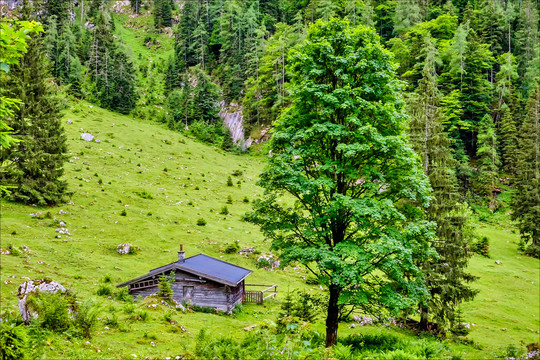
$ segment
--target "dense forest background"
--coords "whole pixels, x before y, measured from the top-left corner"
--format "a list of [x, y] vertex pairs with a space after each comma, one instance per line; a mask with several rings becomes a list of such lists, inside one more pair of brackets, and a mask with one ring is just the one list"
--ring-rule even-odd
[[[347, 18], [351, 25], [364, 25], [376, 29], [384, 46], [394, 54], [397, 72], [403, 83], [403, 93], [407, 112], [411, 115], [410, 136], [421, 142], [422, 124], [414, 123], [429, 104], [429, 118], [437, 117], [449, 139], [445, 146], [454, 160], [452, 170], [457, 178], [460, 197], [471, 204], [496, 210], [507, 197], [505, 190], [527, 185], [526, 166], [532, 166], [519, 146], [534, 128], [526, 123], [535, 108], [535, 85], [540, 73], [539, 0], [405, 0], [401, 1], [379, 0], [352, 1], [334, 0], [194, 0], [190, 1], [156, 0], [117, 1], [97, 0], [65, 1], [61, 0], [9, 1], [4, 10], [22, 19], [35, 19], [44, 24], [45, 32], [33, 38], [28, 57], [34, 56], [23, 67], [40, 71], [26, 71], [26, 78], [48, 71], [60, 88], [73, 98], [83, 98], [99, 106], [122, 113], [159, 120], [180, 131], [189, 131], [197, 137], [227, 149], [234, 148], [229, 131], [223, 129], [217, 112], [230, 104], [241, 106], [245, 129], [252, 137], [258, 137], [264, 127], [268, 127], [289, 104], [288, 93], [290, 76], [287, 65], [287, 51], [305, 39], [307, 28], [319, 19], [328, 20], [333, 17]], [[118, 17], [127, 15], [131, 19], [143, 18], [149, 20], [138, 30], [146, 34], [141, 39], [146, 47], [163, 55], [152, 59], [134, 55], [117, 31]], [[537, 194], [522, 195], [521, 203], [534, 202]], [[14, 91], [21, 81], [8, 81], [6, 87]], [[61, 192], [64, 185], [57, 183], [55, 191]], [[430, 93], [426, 102], [418, 98]], [[45, 54], [46, 64], [39, 63]], [[16, 69], [10, 77], [18, 77]], [[537, 229], [522, 230], [536, 233]]]

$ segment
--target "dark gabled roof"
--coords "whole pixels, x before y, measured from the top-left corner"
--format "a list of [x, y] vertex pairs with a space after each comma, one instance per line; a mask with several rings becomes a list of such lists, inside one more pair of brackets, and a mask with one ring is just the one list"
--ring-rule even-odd
[[194, 256], [187, 258], [182, 262], [177, 261], [154, 269], [147, 274], [117, 285], [117, 287], [122, 287], [149, 277], [173, 270], [179, 270], [226, 285], [233, 286], [237, 285], [249, 275], [252, 271], [226, 262], [203, 254], [199, 254]]

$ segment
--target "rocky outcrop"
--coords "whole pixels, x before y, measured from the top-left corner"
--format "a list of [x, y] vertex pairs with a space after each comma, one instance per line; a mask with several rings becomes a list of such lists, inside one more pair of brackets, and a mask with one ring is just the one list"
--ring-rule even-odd
[[238, 146], [245, 150], [247, 148], [251, 145], [251, 139], [245, 140], [243, 124], [242, 107], [235, 103], [226, 104], [225, 101], [220, 101], [218, 104], [221, 109], [218, 114], [222, 119], [224, 125], [228, 128], [231, 133], [232, 138], [234, 143]]
[[33, 295], [40, 293], [55, 293], [60, 292], [65, 293], [66, 289], [62, 285], [55, 281], [50, 279], [39, 279], [37, 280], [32, 280], [22, 283], [19, 287], [17, 295], [19, 298], [18, 306], [23, 320], [26, 324], [29, 324], [32, 318], [37, 317], [37, 313], [32, 313], [28, 305], [28, 296]]

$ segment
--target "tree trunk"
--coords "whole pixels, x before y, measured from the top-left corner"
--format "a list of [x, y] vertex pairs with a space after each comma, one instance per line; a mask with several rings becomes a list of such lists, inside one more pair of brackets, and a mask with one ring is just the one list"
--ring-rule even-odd
[[338, 321], [339, 314], [338, 297], [339, 299], [340, 290], [337, 285], [330, 285], [329, 289], [330, 293], [326, 323], [326, 342], [325, 347], [331, 347], [337, 343]]
[[420, 321], [419, 326], [421, 330], [423, 330], [427, 331], [429, 322], [428, 310], [427, 306], [421, 305], [420, 306]]

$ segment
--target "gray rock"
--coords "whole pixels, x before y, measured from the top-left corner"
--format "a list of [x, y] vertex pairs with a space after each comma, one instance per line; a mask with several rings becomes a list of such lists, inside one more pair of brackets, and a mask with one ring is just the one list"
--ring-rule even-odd
[[22, 283], [19, 287], [17, 295], [19, 298], [18, 306], [23, 320], [26, 324], [29, 324], [32, 318], [37, 317], [37, 314], [31, 312], [28, 306], [27, 301], [29, 295], [44, 292], [50, 293], [65, 292], [66, 290], [62, 285], [55, 281], [48, 279], [41, 279], [37, 280], [32, 280]]
[[67, 124], [70, 124], [68, 125], [72, 124], [72, 120], [67, 120]]
[[92, 134], [88, 133], [82, 133], [81, 136], [82, 139], [86, 141], [91, 141], [95, 138], [94, 137]]
[[501, 265], [503, 263], [499, 260], [497, 260], [494, 262], [498, 265]]

